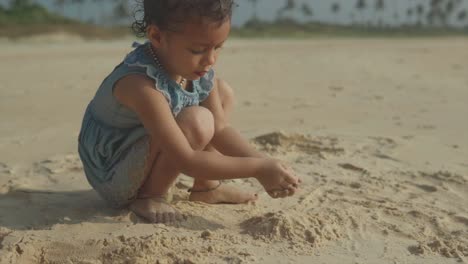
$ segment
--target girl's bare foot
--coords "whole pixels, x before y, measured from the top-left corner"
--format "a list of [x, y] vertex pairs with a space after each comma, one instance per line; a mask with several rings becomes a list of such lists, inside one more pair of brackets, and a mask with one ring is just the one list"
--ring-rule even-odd
[[151, 198], [137, 199], [130, 205], [129, 209], [137, 215], [153, 223], [169, 223], [183, 220], [186, 217], [174, 208], [163, 198], [156, 197], [158, 198]]
[[189, 201], [198, 201], [211, 204], [225, 203], [238, 204], [246, 203], [256, 201], [258, 198], [257, 194], [248, 192], [242, 191], [237, 188], [219, 183], [218, 185], [212, 188], [200, 189], [195, 189], [190, 191], [191, 193], [189, 197]]

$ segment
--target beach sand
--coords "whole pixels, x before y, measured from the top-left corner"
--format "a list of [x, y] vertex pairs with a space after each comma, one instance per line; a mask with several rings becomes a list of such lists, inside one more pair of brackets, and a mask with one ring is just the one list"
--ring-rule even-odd
[[91, 42], [62, 38], [50, 44], [46, 38], [13, 42], [2, 40], [0, 46], [0, 263], [352, 263], [468, 263], [468, 38], [412, 39], [321, 38], [309, 40], [229, 40], [216, 68], [218, 76], [230, 82], [236, 93], [236, 109], [232, 116], [232, 124], [259, 149], [290, 164], [303, 181], [300, 192], [294, 197], [278, 200], [270, 199], [255, 180], [233, 180], [231, 184], [259, 192], [260, 198], [256, 205], [210, 205], [186, 201], [192, 179], [182, 175], [173, 189], [174, 207], [191, 215], [187, 221], [172, 225], [145, 223], [131, 213], [108, 208], [87, 183], [76, 151], [77, 138], [84, 109], [103, 79], [130, 49], [131, 41]]

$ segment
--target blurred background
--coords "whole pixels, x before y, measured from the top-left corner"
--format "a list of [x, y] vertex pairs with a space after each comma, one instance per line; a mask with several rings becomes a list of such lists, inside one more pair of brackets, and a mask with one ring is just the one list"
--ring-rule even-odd
[[[233, 21], [234, 29], [233, 34], [240, 36], [291, 36], [302, 37], [317, 34], [405, 34], [468, 34], [468, 0], [237, 0], [237, 7], [234, 13]], [[114, 38], [130, 33], [129, 28], [134, 16], [142, 15], [137, 11], [136, 0], [0, 0], [0, 36], [14, 38], [30, 34], [58, 31], [74, 32], [84, 37], [95, 38]]]

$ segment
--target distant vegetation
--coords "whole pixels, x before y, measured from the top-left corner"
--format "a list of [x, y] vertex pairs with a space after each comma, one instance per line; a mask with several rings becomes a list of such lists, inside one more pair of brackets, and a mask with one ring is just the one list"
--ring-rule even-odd
[[[419, 27], [442, 28], [451, 28], [450, 22], [456, 21], [460, 25], [464, 25], [468, 30], [468, 11], [463, 3], [467, 0], [440, 0], [412, 1], [402, 13], [395, 0], [348, 0], [354, 4], [354, 10], [343, 10], [340, 2], [336, 1], [329, 1], [329, 7], [332, 14], [344, 16], [349, 16], [351, 21], [350, 25], [354, 26], [376, 28], [386, 28], [391, 27], [388, 22], [391, 20], [396, 24], [414, 28]], [[308, 2], [293, 0], [285, 0], [283, 7], [278, 10], [276, 20], [278, 21], [286, 19], [294, 20], [294, 17], [288, 16], [288, 14], [305, 17], [309, 21], [314, 21], [315, 15], [314, 5]], [[250, 21], [258, 21], [258, 6], [259, 0], [247, 0], [252, 5], [253, 13]], [[367, 12], [367, 16], [363, 15]]]
[[10, 8], [6, 9], [0, 6], [0, 26], [2, 27], [16, 25], [46, 24], [69, 24], [73, 22], [73, 21], [67, 18], [57, 15], [51, 13], [46, 9], [38, 4], [33, 3], [29, 3], [29, 1], [20, 0], [12, 1]]
[[[259, 19], [258, 12], [258, 0], [247, 0], [252, 6], [252, 17], [242, 28], [233, 32], [237, 36], [245, 37], [278, 36], [299, 37], [318, 36], [425, 36], [468, 35], [468, 11], [462, 6], [463, 0], [428, 0], [426, 6], [422, 2], [410, 4], [404, 14], [396, 13], [395, 0], [354, 0], [354, 10], [350, 14], [351, 23], [347, 25], [333, 25], [321, 23], [316, 20], [313, 5], [306, 2], [293, 0], [285, 0], [283, 7], [278, 9], [275, 22], [266, 22]], [[336, 1], [330, 1], [330, 12], [337, 16], [344, 11], [340, 3]], [[401, 26], [392, 26], [387, 24], [388, 20], [382, 19], [391, 12], [394, 23]], [[309, 22], [299, 24], [291, 15], [306, 17]], [[458, 25], [466, 25], [458, 27], [451, 26], [449, 21], [456, 21]], [[373, 14], [369, 16], [363, 16], [366, 11]], [[407, 21], [399, 24], [398, 21]]]
[[79, 35], [85, 38], [96, 38], [103, 39], [116, 38], [125, 35], [130, 35], [130, 29], [126, 27], [105, 28], [76, 21], [50, 12], [45, 8], [38, 4], [25, 0], [13, 0], [8, 10], [0, 6], [0, 36], [2, 36], [14, 39], [39, 34], [59, 32], [65, 32]]
[[297, 38], [320, 37], [428, 37], [435, 36], [439, 37], [448, 36], [468, 36], [468, 28], [453, 28], [423, 27], [412, 25], [408, 25], [397, 27], [370, 27], [363, 25], [353, 25], [345, 26], [325, 24], [315, 22], [299, 23], [293, 20], [284, 19], [271, 22], [267, 22], [251, 20], [242, 28], [232, 30], [232, 35], [236, 37], [249, 38], [262, 38], [280, 37]]
[[[314, 20], [315, 12], [313, 6], [303, 2], [299, 4], [296, 0], [285, 0], [284, 5], [277, 13], [275, 22], [267, 22], [260, 20], [258, 14], [258, 0], [248, 0], [252, 7], [253, 13], [249, 21], [241, 28], [233, 29], [233, 35], [239, 37], [294, 37], [299, 38], [315, 36], [434, 36], [457, 35], [468, 35], [468, 21], [467, 12], [461, 4], [463, 0], [430, 0], [429, 5], [415, 4], [406, 9], [407, 23], [399, 27], [392, 27], [386, 24], [382, 17], [387, 8], [392, 4], [393, 0], [355, 0], [355, 12], [351, 13], [352, 19], [351, 25], [343, 26], [324, 24]], [[11, 0], [8, 8], [0, 7], [0, 36], [15, 38], [37, 34], [61, 31], [80, 35], [86, 38], [115, 38], [132, 34], [129, 26], [111, 27], [102, 27], [74, 20], [52, 13], [32, 0]], [[127, 19], [133, 15], [128, 5], [129, 0], [112, 0], [113, 5], [112, 14], [107, 16], [111, 20], [117, 21]], [[56, 12], [63, 11], [67, 4], [82, 5], [92, 1], [98, 4], [101, 10], [105, 10], [103, 3], [108, 0], [54, 0]], [[344, 12], [339, 2], [330, 1], [330, 11], [337, 15]], [[312, 22], [300, 23], [291, 16], [298, 12]], [[455, 21], [466, 27], [450, 28], [449, 21]], [[372, 11], [373, 16], [355, 16], [366, 11]], [[399, 15], [395, 13], [393, 19], [400, 19]]]

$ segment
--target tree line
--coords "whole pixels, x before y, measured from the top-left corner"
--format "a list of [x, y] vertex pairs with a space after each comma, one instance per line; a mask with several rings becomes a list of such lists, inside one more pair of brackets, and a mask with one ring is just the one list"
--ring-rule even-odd
[[[415, 2], [410, 3], [403, 14], [398, 6], [398, 2], [394, 0], [353, 0], [353, 6], [354, 10], [349, 14], [352, 25], [381, 28], [389, 26], [383, 16], [389, 12], [393, 12], [392, 17], [394, 24], [408, 26], [413, 26], [446, 27], [450, 27], [450, 21], [456, 21], [461, 25], [468, 27], [468, 10], [463, 6], [464, 0], [435, 0]], [[315, 15], [313, 4], [308, 2], [293, 0], [285, 0], [283, 6], [278, 10], [276, 19], [277, 21], [292, 20], [285, 15], [290, 11], [299, 11], [304, 16], [312, 20]], [[259, 0], [246, 0], [252, 5], [253, 13], [250, 22], [259, 22], [258, 9]], [[330, 2], [329, 9], [331, 13], [337, 16], [344, 12], [341, 2]], [[373, 14], [366, 19], [363, 13], [367, 11]], [[407, 21], [402, 23], [400, 21]]]
[[[115, 23], [133, 16], [133, 12], [129, 4], [133, 1], [127, 0], [53, 0], [53, 5], [56, 13], [63, 15], [66, 13], [66, 10], [71, 4], [77, 7], [78, 16], [80, 20], [95, 24], [104, 23]], [[10, 0], [8, 6], [10, 11], [16, 12], [34, 7], [39, 7], [38, 1], [32, 0]], [[85, 15], [86, 15], [85, 5], [88, 5], [93, 4], [99, 9], [100, 19], [93, 19], [86, 21]]]
[[[462, 5], [464, 0], [434, 0], [417, 2], [412, 1], [403, 13], [396, 5], [398, 1], [392, 0], [349, 0], [353, 2], [353, 9], [350, 14], [343, 14], [350, 10], [344, 10], [341, 3], [336, 1], [330, 2], [329, 11], [336, 16], [350, 15], [351, 24], [363, 27], [374, 27], [381, 28], [389, 26], [388, 15], [390, 13], [394, 23], [399, 25], [423, 27], [423, 26], [436, 27], [450, 27], [450, 21], [457, 21], [458, 24], [463, 25], [468, 28], [468, 20], [467, 9]], [[67, 6], [72, 5], [78, 7], [79, 17], [84, 20], [85, 5], [93, 4], [99, 8], [98, 13], [101, 14], [101, 21], [89, 21], [96, 23], [111, 22], [113, 23], [131, 18], [134, 12], [130, 5], [134, 0], [53, 0], [53, 5], [58, 13], [64, 14]], [[294, 0], [285, 0], [283, 6], [276, 12], [276, 21], [282, 22], [287, 21], [293, 21], [294, 18], [288, 17], [288, 13], [294, 12], [296, 16], [298, 11], [309, 20], [313, 20], [316, 15], [314, 11], [314, 6], [312, 1], [307, 2]], [[10, 0], [9, 9], [20, 9], [37, 3], [37, 1], [31, 0]], [[251, 4], [253, 12], [248, 23], [253, 24], [260, 21], [258, 13], [258, 6], [259, 0], [242, 0]], [[372, 14], [366, 17], [365, 12]]]

